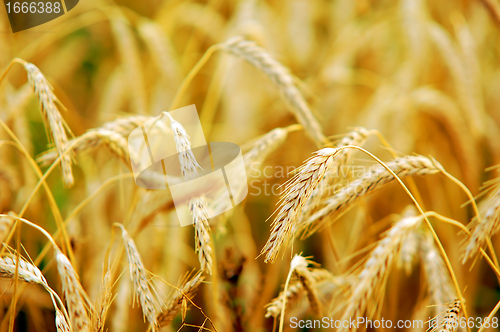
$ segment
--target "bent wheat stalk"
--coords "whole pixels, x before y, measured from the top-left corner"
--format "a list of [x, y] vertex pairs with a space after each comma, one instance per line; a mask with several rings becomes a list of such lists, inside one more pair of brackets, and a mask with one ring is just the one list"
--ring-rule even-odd
[[261, 255], [265, 254], [265, 262], [273, 262], [278, 254], [282, 246], [286, 246], [294, 233], [303, 207], [333, 162], [333, 160], [338, 153], [338, 149], [326, 148], [316, 152], [314, 156], [307, 160], [300, 170], [289, 182], [286, 186], [284, 192], [281, 197], [281, 207], [274, 221], [273, 221], [271, 234], [266, 244], [262, 250]]

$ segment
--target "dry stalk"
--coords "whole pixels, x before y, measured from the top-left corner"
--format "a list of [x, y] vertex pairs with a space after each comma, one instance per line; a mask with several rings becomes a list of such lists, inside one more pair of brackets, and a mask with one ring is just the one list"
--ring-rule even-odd
[[157, 316], [160, 311], [161, 305], [160, 300], [159, 300], [153, 284], [148, 275], [148, 273], [142, 262], [140, 255], [134, 242], [122, 225], [118, 225], [122, 230], [122, 236], [128, 259], [131, 279], [134, 286], [134, 301], [138, 300], [141, 304], [143, 315], [148, 321], [153, 331], [156, 331], [158, 327]]
[[[370, 318], [372, 308], [368, 308], [368, 304], [373, 304], [376, 308], [378, 297], [382, 295], [377, 293], [381, 291], [387, 279], [388, 273], [394, 259], [399, 253], [402, 245], [410, 234], [415, 231], [420, 224], [423, 218], [422, 216], [411, 216], [402, 219], [395, 224], [392, 228], [387, 231], [384, 237], [370, 255], [358, 277], [357, 282], [347, 303], [347, 306], [342, 316], [341, 320], [360, 317], [368, 310], [367, 316]], [[338, 331], [349, 331], [343, 327]]]
[[[163, 327], [169, 325], [175, 317], [181, 310], [184, 302], [185, 304], [186, 298], [191, 300], [195, 295], [199, 286], [203, 282], [204, 278], [201, 273], [197, 273], [196, 275], [179, 286], [180, 291], [176, 289], [170, 297], [169, 295], [169, 300], [167, 304], [161, 309], [161, 312], [158, 316], [159, 327]], [[186, 303], [189, 305], [189, 301]]]
[[306, 161], [299, 171], [287, 184], [281, 198], [281, 208], [273, 222], [271, 234], [261, 253], [266, 255], [265, 262], [273, 262], [276, 258], [282, 246], [286, 246], [291, 237], [295, 233], [297, 224], [302, 208], [331, 165], [338, 151], [337, 149], [329, 148], [318, 150], [313, 157]]
[[[367, 194], [371, 193], [394, 180], [392, 174], [381, 165], [376, 165], [360, 178], [350, 182], [331, 197], [325, 200], [322, 208], [315, 213], [309, 218], [299, 225], [298, 231], [303, 231], [305, 236], [309, 236], [317, 230], [327, 222], [327, 217], [334, 213], [339, 212], [350, 206], [360, 198]], [[399, 178], [416, 175], [426, 175], [439, 173], [443, 168], [436, 160], [422, 156], [417, 155], [401, 157], [385, 163]]]
[[319, 146], [328, 142], [327, 138], [322, 134], [322, 130], [320, 125], [310, 109], [301, 93], [294, 84], [294, 80], [288, 69], [276, 60], [267, 52], [252, 41], [246, 40], [241, 37], [235, 37], [221, 44], [223, 50], [242, 58], [262, 72], [267, 76], [276, 87], [281, 94], [300, 124], [304, 127], [309, 136], [314, 139]]

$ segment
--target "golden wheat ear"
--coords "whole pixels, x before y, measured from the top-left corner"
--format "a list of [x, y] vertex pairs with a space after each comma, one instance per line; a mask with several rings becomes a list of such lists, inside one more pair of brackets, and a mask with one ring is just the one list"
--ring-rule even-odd
[[191, 303], [192, 299], [195, 295], [199, 286], [200, 286], [204, 279], [204, 278], [201, 272], [195, 274], [192, 278], [188, 279], [188, 276], [185, 277], [186, 281], [182, 281], [178, 288], [173, 291], [173, 294], [170, 295], [167, 304], [162, 307], [161, 312], [158, 316], [159, 327], [163, 327], [169, 325], [181, 310], [184, 302], [188, 307]]
[[222, 50], [237, 56], [245, 60], [263, 73], [276, 87], [298, 121], [304, 128], [309, 136], [314, 139], [319, 147], [328, 142], [322, 132], [322, 128], [310, 109], [301, 93], [294, 84], [294, 80], [288, 69], [279, 62], [274, 59], [269, 53], [252, 41], [246, 40], [241, 37], [235, 37], [221, 44]]
[[129, 265], [130, 277], [134, 286], [134, 300], [138, 299], [140, 304], [141, 304], [143, 315], [149, 323], [152, 330], [156, 331], [158, 327], [157, 315], [160, 312], [161, 302], [158, 297], [157, 293], [145, 267], [143, 263], [140, 255], [134, 242], [122, 225], [118, 225], [121, 229], [123, 242], [126, 249]]
[[303, 207], [332, 164], [334, 159], [338, 153], [338, 149], [329, 148], [325, 148], [316, 152], [314, 156], [305, 162], [301, 167], [299, 171], [286, 185], [285, 190], [280, 199], [281, 203], [278, 213], [272, 225], [272, 230], [269, 238], [261, 253], [265, 255], [265, 262], [273, 262], [276, 258], [281, 248], [286, 245], [296, 230], [297, 224]]
[[[19, 60], [23, 65], [27, 73], [29, 82], [34, 92], [38, 98], [45, 125], [50, 137], [54, 143], [56, 149], [59, 156], [62, 155], [68, 146], [68, 138], [66, 132], [67, 125], [65, 123], [57, 106], [56, 105], [62, 106], [62, 104], [55, 95], [52, 87], [40, 70], [34, 64], [28, 63], [22, 60]], [[64, 181], [67, 186], [72, 186], [74, 182], [71, 165], [72, 163], [71, 154], [65, 154], [62, 158], [61, 165]]]

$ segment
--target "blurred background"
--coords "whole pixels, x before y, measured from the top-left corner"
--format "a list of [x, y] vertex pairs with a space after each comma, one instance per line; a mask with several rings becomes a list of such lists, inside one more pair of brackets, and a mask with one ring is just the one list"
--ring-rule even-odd
[[[133, 115], [154, 116], [168, 110], [184, 78], [211, 46], [239, 35], [253, 41], [291, 71], [295, 83], [332, 143], [357, 126], [378, 130], [392, 147], [392, 152], [371, 136], [364, 147], [385, 161], [393, 158], [391, 153], [431, 155], [478, 196], [482, 183], [497, 176], [496, 171], [484, 169], [500, 163], [500, 2], [493, 0], [426, 1], [422, 0], [314, 0], [104, 1], [83, 0], [69, 13], [35, 28], [12, 34], [5, 11], [0, 9], [0, 68], [4, 71], [15, 57], [37, 65], [67, 110], [61, 112], [75, 138], [112, 120]], [[262, 257], [255, 259], [269, 236], [270, 218], [280, 197], [275, 193], [262, 192], [266, 186], [280, 185], [290, 178], [285, 167], [299, 167], [318, 147], [303, 130], [294, 130], [262, 161], [261, 170], [268, 165], [267, 174], [251, 175], [248, 198], [236, 208], [212, 221], [215, 275], [206, 279], [193, 300], [214, 322], [218, 331], [272, 331], [274, 319], [265, 317], [265, 305], [281, 291], [289, 269], [291, 253], [302, 252], [336, 275], [342, 275], [367, 254], [361, 249], [369, 249], [391, 225], [385, 217], [401, 213], [411, 201], [395, 183], [364, 199], [328, 228], [296, 242], [275, 264], [264, 264]], [[162, 209], [169, 192], [148, 191], [136, 186], [130, 177], [115, 178], [129, 172], [128, 166], [103, 147], [75, 155], [74, 186], [65, 188], [59, 167], [47, 179], [63, 219], [69, 218], [67, 227], [82, 284], [93, 302], [99, 296], [105, 252], [111, 241], [112, 223], [140, 226], [135, 240], [147, 270], [174, 284], [187, 272], [199, 268], [192, 227], [178, 228], [167, 227], [172, 210]], [[239, 57], [216, 50], [190, 83], [177, 106], [196, 105], [207, 141], [230, 141], [248, 151], [256, 140], [273, 129], [298, 123], [273, 83], [263, 73]], [[17, 136], [32, 158], [51, 148], [36, 98], [32, 92], [22, 66], [14, 66], [0, 85], [0, 117]], [[434, 226], [448, 254], [463, 290], [470, 317], [486, 317], [500, 299], [500, 290], [494, 274], [483, 260], [462, 265], [460, 246], [465, 237], [452, 226], [437, 222]], [[387, 319], [410, 319], [426, 311], [424, 281], [418, 260], [410, 273], [393, 267], [380, 314]], [[38, 181], [28, 162], [16, 149], [0, 145], [0, 212], [20, 211]], [[473, 216], [470, 206], [461, 207], [469, 198], [444, 176], [433, 175], [414, 179], [426, 208], [467, 224]], [[22, 295], [14, 331], [55, 331], [53, 309], [48, 295], [36, 286], [29, 286]], [[132, 307], [132, 299], [122, 280], [128, 280], [127, 269], [113, 287], [115, 299], [110, 308], [106, 326], [109, 331], [146, 331], [139, 306]], [[41, 191], [30, 204], [24, 216], [53, 233], [57, 228], [45, 194]], [[47, 240], [24, 226], [21, 241], [27, 256], [36, 258]], [[47, 257], [41, 264], [48, 281], [57, 291], [61, 287], [53, 261]], [[287, 316], [311, 317], [306, 298], [287, 308]], [[2, 279], [0, 302], [6, 314], [12, 295], [11, 281]], [[201, 326], [205, 320], [199, 309], [191, 308], [185, 322]], [[374, 164], [359, 152], [351, 162], [355, 165]], [[181, 325], [180, 314], [165, 331], [176, 331]], [[158, 289], [166, 298], [171, 288], [159, 282]], [[343, 301], [340, 293], [330, 305], [337, 308]], [[0, 129], [0, 140], [11, 140], [5, 131]], [[493, 238], [494, 247], [500, 245], [498, 238]], [[1, 327], [7, 328], [4, 314]], [[332, 241], [338, 253], [332, 254]]]

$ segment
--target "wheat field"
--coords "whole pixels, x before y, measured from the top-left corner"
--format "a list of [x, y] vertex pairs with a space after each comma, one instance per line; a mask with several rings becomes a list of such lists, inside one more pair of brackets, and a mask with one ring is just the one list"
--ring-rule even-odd
[[[13, 34], [6, 13], [0, 9], [0, 306], [0, 331], [114, 332], [153, 331], [499, 331], [500, 287], [500, 236], [500, 25], [500, 0], [171, 0], [128, 1], [82, 0], [73, 10], [49, 23]], [[192, 140], [181, 122], [166, 112], [195, 104], [207, 142], [231, 142], [240, 145], [246, 173], [238, 181], [249, 190], [244, 201], [228, 211], [221, 198], [201, 195], [187, 201], [182, 211], [194, 224], [180, 228], [171, 190], [144, 189], [135, 183], [132, 167], [141, 157], [129, 149], [129, 134], [160, 115], [175, 143], [180, 171], [175, 181], [196, 179], [202, 168], [192, 150]], [[324, 320], [340, 322], [349, 320], [422, 321], [423, 327], [313, 325]], [[163, 173], [148, 180], [164, 182]]]

